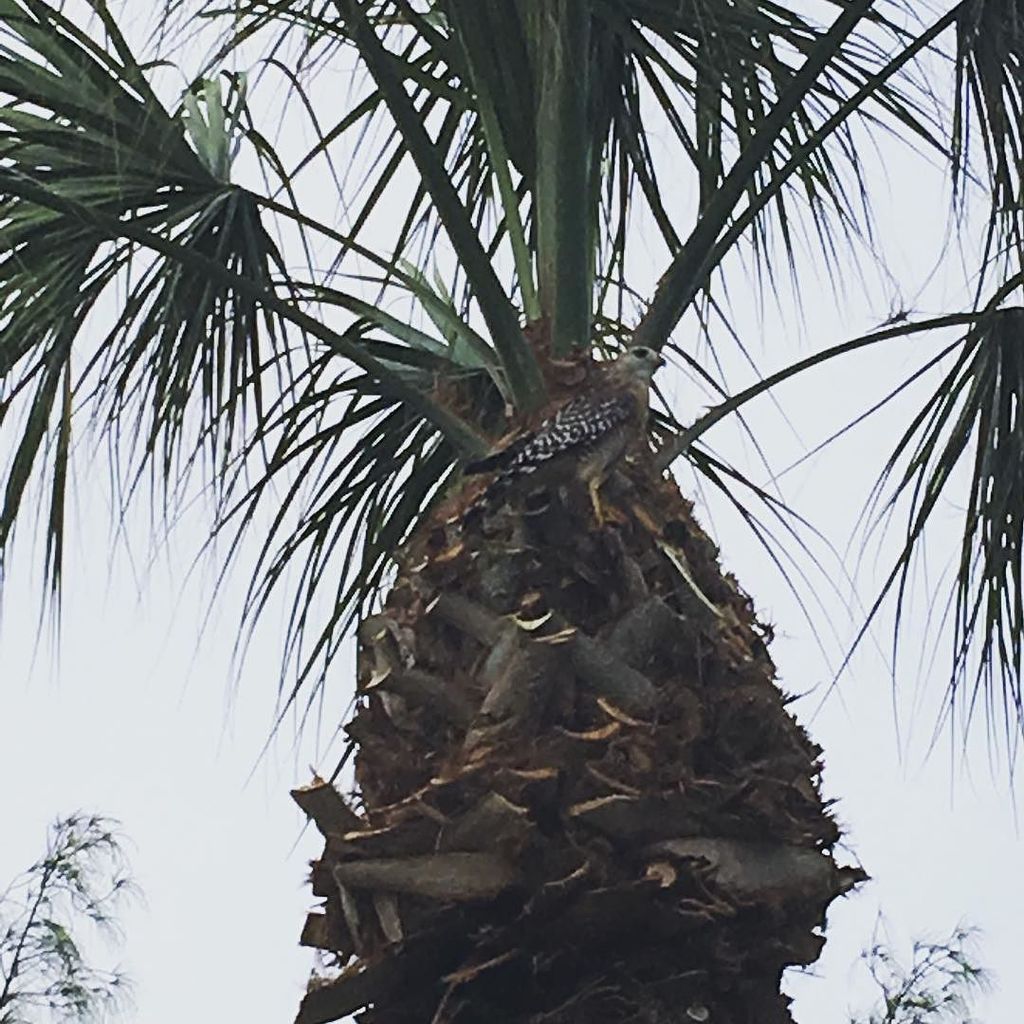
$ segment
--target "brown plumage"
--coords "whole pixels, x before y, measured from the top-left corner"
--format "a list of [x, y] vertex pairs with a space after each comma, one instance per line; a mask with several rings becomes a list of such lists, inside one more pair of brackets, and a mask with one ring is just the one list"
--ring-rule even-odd
[[595, 387], [586, 393], [571, 398], [535, 429], [517, 437], [500, 449], [466, 467], [467, 474], [496, 472], [497, 476], [482, 497], [480, 506], [487, 508], [507, 499], [524, 484], [532, 489], [576, 480], [587, 487], [598, 523], [603, 519], [598, 492], [611, 467], [642, 438], [647, 425], [649, 388], [652, 376], [664, 361], [653, 349], [638, 347], [626, 351], [607, 367]]

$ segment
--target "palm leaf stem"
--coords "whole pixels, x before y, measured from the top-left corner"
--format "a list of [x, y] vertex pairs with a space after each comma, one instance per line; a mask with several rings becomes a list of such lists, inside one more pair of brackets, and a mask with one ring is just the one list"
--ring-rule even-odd
[[351, 29], [354, 42], [378, 88], [418, 170], [475, 295], [508, 379], [509, 388], [519, 409], [529, 411], [543, 405], [545, 388], [537, 363], [521, 329], [516, 311], [498, 278], [436, 147], [429, 137], [418, 113], [395, 70], [391, 59], [367, 18], [363, 5], [357, 0], [335, 0], [335, 4]]
[[750, 401], [791, 377], [835, 357], [890, 339], [953, 326], [969, 325], [977, 322], [992, 308], [991, 303], [989, 309], [980, 312], [951, 314], [915, 323], [898, 325], [863, 335], [823, 350], [787, 366], [761, 380], [712, 408], [689, 427], [666, 442], [655, 456], [655, 463], [659, 472], [665, 471], [675, 459], [685, 452], [693, 442], [718, 422]]
[[537, 257], [542, 312], [550, 318], [553, 353], [566, 356], [574, 347], [591, 344], [593, 218], [591, 208], [592, 189], [591, 176], [592, 159], [588, 105], [590, 86], [590, 13], [588, 0], [553, 0], [531, 6], [529, 21], [535, 57], [538, 98], [536, 134], [536, 196]]
[[[541, 308], [534, 280], [533, 260], [520, 210], [520, 198], [513, 183], [509, 168], [510, 160], [493, 97], [484, 76], [480, 74], [470, 48], [466, 44], [466, 26], [462, 25], [458, 38], [469, 73], [477, 112], [497, 184], [523, 304], [524, 315], [529, 323], [541, 318]], [[457, 7], [453, 12], [462, 15], [462, 11]]]
[[770, 153], [820, 75], [870, 8], [874, 0], [853, 0], [822, 38], [758, 128], [750, 143], [745, 147], [713, 196], [684, 245], [662, 276], [648, 309], [635, 330], [632, 344], [661, 349], [703, 285], [710, 267], [716, 241], [742, 195], [748, 191], [752, 176]]
[[[716, 266], [762, 210], [782, 189], [791, 176], [810, 155], [821, 148], [827, 137], [840, 127], [859, 106], [874, 95], [880, 86], [925, 49], [956, 20], [959, 8], [955, 8], [940, 19], [894, 58], [880, 71], [869, 79], [800, 145], [794, 149], [788, 161], [773, 175], [771, 180], [748, 204], [724, 233], [707, 260], [707, 267]], [[696, 288], [686, 302], [692, 301]], [[934, 140], [926, 137], [935, 146]]]
[[487, 442], [468, 423], [430, 399], [428, 395], [408, 383], [362, 347], [252, 281], [181, 245], [128, 221], [121, 220], [65, 197], [57, 195], [16, 171], [0, 170], [0, 191], [75, 218], [108, 239], [126, 238], [235, 289], [240, 294], [256, 302], [320, 340], [370, 374], [396, 398], [415, 410], [438, 429], [466, 457], [479, 455], [487, 450]]

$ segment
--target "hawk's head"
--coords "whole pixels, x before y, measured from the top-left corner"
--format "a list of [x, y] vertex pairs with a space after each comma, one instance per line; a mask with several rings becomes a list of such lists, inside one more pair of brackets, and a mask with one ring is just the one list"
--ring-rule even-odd
[[615, 376], [628, 381], [641, 381], [649, 383], [655, 372], [666, 363], [663, 357], [654, 349], [644, 346], [637, 346], [626, 350], [617, 357], [611, 368]]

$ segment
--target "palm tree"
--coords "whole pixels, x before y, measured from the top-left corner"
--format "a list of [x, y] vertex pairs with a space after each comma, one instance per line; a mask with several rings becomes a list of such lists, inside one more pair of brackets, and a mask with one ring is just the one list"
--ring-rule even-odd
[[[45, 487], [45, 566], [52, 595], [60, 592], [69, 465], [84, 425], [112, 442], [122, 502], [153, 489], [170, 518], [201, 484], [213, 494], [212, 536], [230, 535], [229, 562], [255, 528], [263, 532], [245, 616], [253, 621], [280, 587], [292, 587], [282, 706], [312, 706], [344, 636], [356, 625], [360, 644], [356, 710], [348, 724], [358, 789], [347, 799], [322, 779], [294, 794], [327, 838], [311, 882], [322, 903], [302, 935], [347, 969], [309, 989], [298, 1019], [325, 1022], [362, 1009], [362, 1021], [789, 1021], [780, 972], [818, 957], [824, 908], [864, 875], [832, 860], [839, 831], [819, 793], [820, 752], [789, 714], [767, 650], [770, 637], [666, 470], [683, 457], [763, 531], [739, 495], [748, 479], [701, 440], [710, 427], [787, 378], [854, 350], [943, 329], [927, 362], [945, 373], [880, 470], [879, 501], [909, 507], [904, 546], [864, 628], [890, 593], [902, 604], [912, 563], [937, 503], [951, 495], [966, 512], [951, 599], [949, 709], [1000, 709], [1008, 738], [1020, 729], [1022, 508], [1020, 309], [1007, 306], [1022, 274], [1020, 91], [1024, 14], [1012, 0], [966, 0], [935, 12], [890, 0], [813, 0], [793, 7], [759, 0], [239, 0], [231, 6], [166, 0], [150, 50], [212, 31], [218, 45], [176, 100], [167, 61], [139, 57], [104, 1], [2, 0], [1, 420], [14, 439], [0, 519], [0, 553], [29, 509], [32, 480]], [[719, 298], [743, 251], [769, 289], [801, 241], [836, 268], [846, 240], [870, 237], [862, 153], [877, 129], [950, 161], [955, 213], [980, 189], [991, 201], [973, 302], [927, 320], [902, 317], [870, 334], [825, 348], [730, 396], [714, 367], [672, 339], [682, 323], [726, 317]], [[596, 383], [606, 359], [637, 345], [668, 352], [721, 393], [722, 401], [686, 427], [656, 405], [648, 439], [603, 485], [610, 520], [599, 524], [568, 482], [540, 504], [520, 494], [482, 520], [466, 515], [478, 492], [459, 467]], [[636, 268], [644, 247], [664, 251], [664, 273], [646, 296]], [[969, 494], [951, 493], [966, 462]]]

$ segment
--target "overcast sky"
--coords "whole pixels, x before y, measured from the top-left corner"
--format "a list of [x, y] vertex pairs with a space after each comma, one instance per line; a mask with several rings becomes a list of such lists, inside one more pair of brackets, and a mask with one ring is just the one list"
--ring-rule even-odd
[[[81, 807], [120, 818], [147, 903], [128, 914], [125, 965], [137, 980], [136, 1007], [127, 1018], [148, 1024], [178, 1024], [183, 1019], [282, 1022], [292, 1019], [313, 959], [296, 941], [309, 904], [305, 864], [320, 848], [288, 797], [288, 788], [308, 780], [308, 765], [331, 769], [331, 735], [351, 696], [351, 648], [338, 659], [321, 722], [296, 741], [290, 721], [261, 756], [274, 716], [281, 624], [272, 613], [255, 639], [236, 693], [230, 664], [245, 579], [232, 576], [201, 639], [197, 640], [211, 590], [212, 563], [188, 572], [205, 533], [201, 506], [161, 545], [143, 507], [127, 526], [127, 541], [113, 537], [106, 462], [83, 446], [77, 457], [73, 523], [60, 644], [37, 640], [41, 590], [31, 568], [42, 556], [24, 530], [4, 595], [0, 642], [0, 775], [4, 780], [0, 883], [39, 856], [49, 819]], [[1020, 869], [1024, 852], [1002, 762], [992, 761], [980, 730], [964, 758], [945, 733], [928, 754], [946, 650], [930, 668], [929, 587], [917, 587], [894, 699], [885, 660], [867, 644], [836, 692], [818, 709], [831, 674], [820, 648], [835, 662], [856, 628], [822, 578], [814, 580], [823, 608], [802, 583], [814, 628], [753, 538], [683, 472], [680, 479], [722, 547], [724, 560], [780, 635], [773, 649], [786, 690], [811, 693], [794, 707], [826, 752], [826, 789], [847, 832], [847, 859], [861, 861], [874, 880], [830, 911], [827, 953], [812, 973], [789, 980], [799, 1024], [840, 1024], [873, 995], [856, 956], [871, 940], [880, 911], [898, 944], [913, 936], [942, 937], [961, 921], [981, 928], [980, 960], [997, 976], [995, 989], [979, 1003], [979, 1018], [989, 1024], [1017, 1024], [1024, 1001], [1024, 878]], [[903, 293], [847, 273], [839, 300], [805, 261], [804, 318], [769, 307], [764, 313], [735, 276], [730, 294], [734, 321], [764, 370], [864, 331], [902, 302], [928, 315], [950, 309], [964, 288], [956, 256], [930, 276], [946, 236], [947, 181], [924, 162], [887, 147], [872, 162], [881, 234]], [[777, 469], [785, 466], [864, 408], [939, 346], [921, 338], [848, 359], [787, 385], [777, 396], [791, 425], [767, 401], [751, 411], [751, 429]], [[781, 478], [782, 494], [842, 550], [879, 468], [931, 377], [872, 422]], [[869, 545], [859, 567], [857, 542], [845, 561], [863, 600], [869, 599], [898, 547], [898, 534], [881, 551]], [[928, 558], [932, 593], [954, 543], [958, 509], [944, 505]], [[730, 426], [711, 438], [762, 483], [767, 476]], [[695, 389], [671, 369], [663, 381], [665, 395], [684, 420]], [[742, 363], [723, 335], [716, 344], [737, 386], [744, 382]], [[694, 351], [695, 333], [683, 328], [676, 339]], [[846, 597], [851, 589], [834, 567], [828, 571]], [[884, 623], [875, 635], [889, 649]]]

